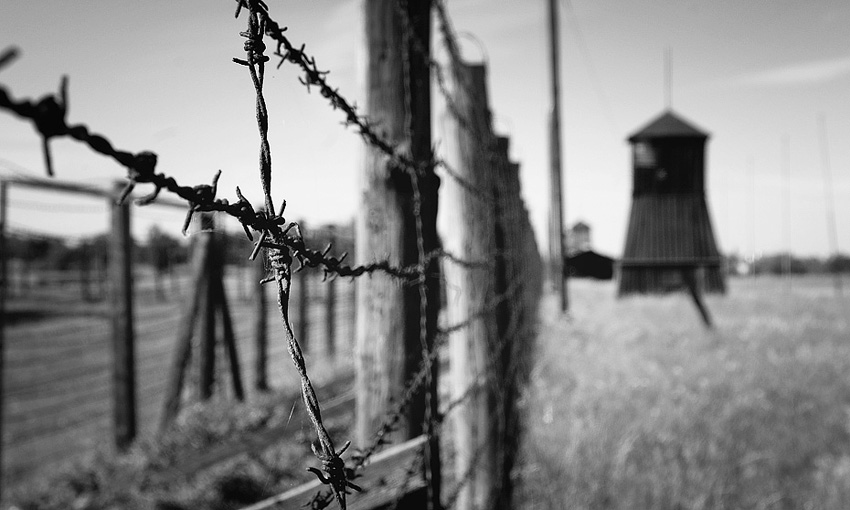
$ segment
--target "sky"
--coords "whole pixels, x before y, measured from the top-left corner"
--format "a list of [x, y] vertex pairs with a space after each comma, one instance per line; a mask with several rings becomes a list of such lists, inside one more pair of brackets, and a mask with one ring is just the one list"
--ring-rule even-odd
[[[594, 249], [617, 257], [623, 252], [631, 196], [631, 159], [626, 137], [665, 110], [665, 50], [670, 52], [672, 109], [711, 135], [707, 149], [707, 195], [720, 251], [748, 256], [789, 250], [800, 256], [825, 256], [833, 251], [827, 228], [828, 192], [834, 198], [839, 250], [850, 252], [850, 37], [850, 3], [845, 0], [559, 0], [565, 212], [568, 225], [580, 220], [592, 225]], [[0, 2], [0, 48], [16, 45], [22, 57], [0, 72], [0, 81], [17, 98], [36, 98], [57, 90], [62, 74], [70, 75], [69, 123], [84, 123], [128, 151], [152, 150], [159, 155], [158, 169], [186, 184], [206, 183], [221, 168], [220, 195], [234, 200], [237, 184], [253, 202], [261, 202], [253, 89], [246, 69], [231, 62], [231, 57], [242, 57], [245, 18], [233, 19], [233, 1], [11, 0]], [[448, 9], [467, 60], [487, 62], [491, 103], [497, 132], [511, 137], [510, 156], [521, 165], [522, 189], [543, 247], [548, 203], [547, 122], [550, 105], [545, 0], [447, 0]], [[356, 211], [361, 142], [318, 93], [305, 91], [293, 66], [269, 67], [266, 84], [274, 174], [273, 195], [288, 202], [287, 217], [313, 224], [350, 221]], [[305, 46], [343, 96], [362, 104], [363, 29], [360, 0], [267, 0], [274, 19], [289, 27], [288, 38]], [[12, 229], [75, 237], [102, 232], [108, 223], [106, 204], [98, 200], [12, 188], [8, 221]], [[40, 140], [30, 124], [0, 111], [0, 176], [44, 174]], [[117, 164], [68, 139], [51, 143], [57, 179], [107, 186], [125, 174]], [[142, 238], [153, 222], [179, 233], [183, 212], [163, 207], [137, 209], [133, 229]], [[824, 140], [833, 186], [825, 190]], [[441, 55], [439, 34], [434, 34], [436, 54]], [[819, 136], [819, 118], [823, 119], [826, 137]]]

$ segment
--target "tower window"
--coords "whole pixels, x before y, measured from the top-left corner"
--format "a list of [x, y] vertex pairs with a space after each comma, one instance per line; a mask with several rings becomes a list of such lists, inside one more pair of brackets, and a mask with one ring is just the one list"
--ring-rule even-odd
[[653, 167], [657, 164], [655, 151], [651, 145], [645, 142], [637, 142], [634, 147], [635, 166], [638, 168], [649, 168]]

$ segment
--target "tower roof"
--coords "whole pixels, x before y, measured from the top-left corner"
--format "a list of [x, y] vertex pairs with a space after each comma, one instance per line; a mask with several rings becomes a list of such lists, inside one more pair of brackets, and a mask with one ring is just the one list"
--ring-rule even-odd
[[657, 138], [673, 137], [688, 138], [708, 138], [708, 134], [677, 115], [671, 110], [667, 110], [658, 117], [630, 136], [627, 141], [634, 143], [636, 141]]

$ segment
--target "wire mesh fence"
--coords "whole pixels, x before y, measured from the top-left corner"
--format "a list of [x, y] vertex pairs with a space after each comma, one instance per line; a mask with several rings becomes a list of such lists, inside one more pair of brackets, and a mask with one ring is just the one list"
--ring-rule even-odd
[[[109, 276], [108, 213], [107, 199], [41, 188], [36, 181], [4, 180], [11, 189], [4, 204], [9, 212], [6, 224], [5, 283], [6, 300], [3, 319], [5, 359], [3, 374], [4, 485], [9, 486], [35, 475], [41, 467], [59, 464], [95, 450], [110, 450], [112, 433], [113, 395]], [[169, 363], [175, 354], [175, 333], [182, 318], [181, 305], [190, 293], [188, 257], [194, 237], [170, 236], [156, 223], [143, 238], [134, 240], [133, 272], [138, 412], [138, 431], [144, 435], [152, 433], [160, 421]], [[310, 354], [350, 371], [350, 325], [353, 321], [353, 286], [344, 281], [335, 286], [323, 285], [319, 273], [304, 271], [301, 281], [308, 292], [294, 302], [298, 328], [312, 338]], [[226, 240], [225, 288], [230, 298], [239, 353], [252, 367], [259, 354], [253, 341], [256, 292], [262, 292], [273, 298], [271, 289], [254, 285], [254, 268], [245, 260], [243, 239], [225, 222], [217, 229]], [[297, 380], [284, 370], [267, 370], [265, 385], [270, 388], [297, 387]], [[264, 356], [266, 367], [281, 367], [288, 359], [286, 348], [274, 341]], [[49, 230], [33, 231], [27, 224], [27, 214], [34, 205], [38, 207]], [[66, 236], [61, 226], [82, 223], [93, 234]], [[174, 214], [173, 208], [156, 206], [142, 211], [156, 219]], [[343, 226], [335, 236], [342, 245], [352, 242], [350, 228]], [[266, 333], [273, 334], [274, 310], [267, 310]], [[186, 401], [197, 401], [197, 384], [189, 384]], [[224, 390], [230, 385], [223, 371], [217, 385]], [[318, 228], [313, 236], [319, 241], [328, 234]], [[329, 293], [334, 292], [333, 303], [328, 303]]]
[[[402, 423], [409, 435], [425, 434], [422, 451], [410, 465], [399, 467], [405, 474], [394, 502], [404, 498], [412, 479], [422, 476], [429, 508], [473, 505], [509, 494], [515, 446], [502, 444], [516, 441], [518, 417], [512, 409], [527, 363], [540, 289], [540, 259], [519, 190], [518, 167], [509, 163], [506, 145], [497, 143], [485, 103], [464, 112], [457, 96], [479, 94], [466, 79], [444, 3], [434, 2], [450, 60], [446, 68], [429, 57], [430, 2], [373, 2], [391, 16], [403, 48], [399, 54], [401, 119], [391, 138], [331, 85], [313, 57], [288, 39], [261, 0], [237, 0], [236, 16], [246, 14], [245, 57], [232, 60], [247, 69], [255, 94], [260, 146], [260, 180], [264, 190], [264, 208], [258, 210], [236, 189], [237, 201], [217, 198], [218, 173], [210, 183], [189, 187], [156, 170], [157, 156], [149, 151], [133, 153], [115, 148], [106, 137], [91, 132], [85, 125], [67, 125], [67, 80], [63, 80], [59, 93], [36, 102], [15, 100], [0, 86], [0, 107], [32, 121], [43, 138], [47, 172], [53, 174], [48, 140], [68, 135], [127, 168], [129, 181], [118, 201], [127, 199], [137, 184], [153, 184], [153, 192], [137, 200], [138, 205], [156, 204], [163, 189], [189, 202], [183, 228], [185, 234], [195, 213], [215, 211], [235, 218], [254, 245], [250, 259], [264, 252], [267, 285], [257, 292], [273, 294], [278, 303], [277, 317], [264, 321], [279, 340], [270, 347], [270, 358], [285, 351], [295, 366], [306, 410], [315, 430], [313, 448], [322, 468], [309, 467], [326, 489], [310, 499], [311, 508], [323, 508], [334, 501], [346, 509], [347, 496], [375, 453], [397, 436]], [[269, 113], [264, 98], [265, 64], [270, 61], [264, 39], [274, 41], [279, 64], [295, 65], [307, 90], [314, 86], [366, 142], [389, 187], [401, 189], [406, 243], [402, 254], [383, 260], [357, 260], [358, 266], [344, 265], [345, 255], [332, 255], [331, 246], [319, 250], [298, 224], [284, 220], [285, 201], [277, 210], [271, 194], [272, 163], [268, 140]], [[379, 294], [399, 285], [408, 327], [403, 373], [392, 389], [393, 397], [371, 421], [364, 422], [374, 433], [359, 431], [360, 443], [347, 464], [342, 457], [349, 443], [337, 449], [324, 424], [308, 366], [321, 365], [320, 356], [353, 348], [337, 339], [357, 337], [353, 358], [362, 360], [372, 316], [357, 315], [361, 325], [354, 330], [349, 295], [358, 294], [358, 299], [382, 299]], [[164, 390], [167, 360], [175, 356], [169, 334], [188, 318], [175, 312], [178, 307], [157, 304], [168, 290], [155, 276], [137, 289], [141, 296], [155, 296], [153, 304], [137, 313], [139, 394], [154, 395]], [[436, 232], [438, 167], [457, 185], [460, 204], [475, 200], [490, 226], [479, 234], [489, 247], [471, 255], [461, 244], [459, 254], [440, 247]], [[430, 138], [430, 107], [425, 100], [430, 82], [413, 75], [435, 70], [450, 113], [454, 116], [458, 135], [468, 140], [458, 165], [467, 165], [470, 158], [478, 160], [480, 170], [497, 174], [488, 181], [433, 154]], [[455, 482], [447, 500], [441, 497], [441, 434], [448, 411], [466, 416], [482, 405], [487, 408], [472, 419], [486, 422], [456, 452]], [[478, 353], [473, 377], [458, 385], [449, 404], [440, 406], [437, 387], [438, 361], [450, 341]], [[476, 272], [486, 271], [489, 284], [457, 314], [438, 325], [441, 281], [448, 301], [455, 285], [476, 288]], [[300, 274], [317, 267], [325, 277], [359, 277], [358, 287], [335, 284], [318, 286]], [[141, 397], [138, 411], [143, 424], [158, 422], [156, 397]], [[243, 267], [239, 276], [225, 276], [227, 294], [242, 292], [248, 270]], [[309, 307], [314, 295], [345, 306]], [[359, 246], [381, 251], [374, 238], [358, 239]], [[306, 326], [312, 321], [324, 324], [325, 338]], [[107, 352], [97, 334], [89, 336], [96, 350]], [[110, 362], [105, 353], [101, 358], [87, 356], [99, 367]], [[480, 340], [465, 335], [476, 328], [487, 332]], [[237, 338], [251, 327], [236, 320]], [[455, 429], [471, 426], [459, 418], [450, 424]], [[451, 273], [466, 281], [464, 285], [450, 279]], [[176, 290], [183, 284], [178, 277], [172, 284]], [[357, 311], [368, 310], [370, 305], [358, 304]], [[458, 374], [471, 367], [452, 367]], [[85, 415], [110, 412], [101, 408]], [[0, 65], [12, 60], [7, 52]]]

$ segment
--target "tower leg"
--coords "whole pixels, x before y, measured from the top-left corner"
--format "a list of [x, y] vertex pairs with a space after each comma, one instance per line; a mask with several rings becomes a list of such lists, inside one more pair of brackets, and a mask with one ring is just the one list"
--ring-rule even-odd
[[707, 328], [712, 329], [713, 325], [712, 319], [710, 313], [702, 299], [701, 290], [697, 284], [696, 272], [697, 268], [683, 268], [682, 273], [683, 279], [685, 284], [688, 289], [695, 304], [702, 317], [703, 321]]

